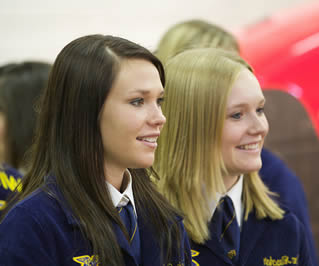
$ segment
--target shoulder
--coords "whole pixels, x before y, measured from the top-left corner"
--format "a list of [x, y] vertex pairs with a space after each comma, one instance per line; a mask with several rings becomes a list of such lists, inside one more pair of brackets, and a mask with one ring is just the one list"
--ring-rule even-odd
[[304, 229], [304, 227], [303, 225], [297, 217], [292, 211], [285, 209], [285, 213], [283, 219], [281, 220], [279, 220], [283, 226], [285, 226], [289, 231], [289, 228], [291, 232], [295, 232], [297, 234], [303, 233]]
[[40, 226], [37, 228], [41, 229], [41, 227], [47, 226], [50, 220], [55, 220], [64, 214], [57, 201], [57, 200], [52, 197], [45, 192], [40, 189], [34, 191], [31, 195], [19, 202], [8, 212], [1, 225], [1, 227], [6, 226], [9, 228], [15, 228], [12, 226], [21, 226], [25, 228], [29, 226]]
[[59, 201], [43, 190], [39, 189], [17, 204], [9, 211], [3, 220], [0, 225], [0, 253], [1, 261], [8, 263], [5, 265], [17, 265], [22, 263], [24, 265], [62, 265], [61, 262], [69, 260], [76, 249], [85, 247], [85, 239], [80, 235], [79, 230], [74, 230], [74, 226], [69, 221], [65, 211]]
[[66, 236], [70, 230], [69, 222], [65, 211], [58, 200], [42, 189], [38, 189], [11, 208], [2, 221], [0, 225], [0, 251], [11, 247], [13, 250], [20, 247], [24, 249], [31, 248], [36, 248], [41, 246], [45, 243], [51, 243], [46, 245], [50, 245], [57, 242], [57, 238], [62, 238]]
[[[275, 236], [276, 239], [283, 239], [288, 240], [290, 239], [296, 244], [304, 237], [305, 231], [304, 225], [303, 225], [293, 212], [289, 211], [290, 210], [285, 210], [285, 213], [282, 219], [276, 220], [272, 220], [268, 218], [262, 219], [263, 220], [257, 220], [257, 224], [260, 221], [260, 223], [264, 223], [266, 229], [265, 231], [267, 234]], [[254, 219], [256, 219], [255, 216]]]
[[242, 230], [243, 235], [246, 240], [257, 238], [267, 243], [284, 243], [284, 246], [288, 247], [291, 249], [299, 250], [304, 243], [305, 238], [306, 240], [306, 235], [304, 226], [294, 214], [287, 210], [282, 219], [274, 220], [269, 219], [271, 218], [258, 219], [253, 212], [250, 214], [248, 220], [244, 222]]
[[[26, 232], [38, 234], [42, 232], [47, 236], [67, 227], [69, 223], [69, 216], [71, 216], [68, 211], [64, 206], [65, 205], [62, 199], [57, 196], [48, 189], [39, 188], [30, 195], [13, 206], [6, 215], [0, 225], [0, 232], [4, 230], [6, 235], [15, 235], [19, 234], [19, 230], [26, 230], [23, 235], [26, 236]], [[54, 187], [57, 191], [56, 187]]]

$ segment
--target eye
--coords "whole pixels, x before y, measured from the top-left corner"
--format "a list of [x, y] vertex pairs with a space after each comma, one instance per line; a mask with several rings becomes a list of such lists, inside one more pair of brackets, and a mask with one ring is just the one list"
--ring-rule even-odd
[[236, 113], [233, 114], [229, 116], [232, 118], [238, 120], [242, 117], [242, 113], [240, 112]]
[[130, 102], [131, 105], [138, 107], [143, 105], [144, 103], [144, 99], [142, 98], [137, 98], [131, 101]]
[[158, 98], [157, 101], [158, 106], [162, 106], [162, 105], [164, 101], [164, 97], [160, 97], [162, 98]]
[[260, 107], [258, 108], [257, 108], [256, 112], [261, 115], [264, 114], [265, 108], [264, 107]]

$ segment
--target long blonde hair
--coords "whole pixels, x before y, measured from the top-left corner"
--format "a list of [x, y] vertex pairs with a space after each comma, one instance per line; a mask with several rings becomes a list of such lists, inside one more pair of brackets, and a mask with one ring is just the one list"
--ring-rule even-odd
[[[155, 167], [161, 178], [158, 184], [159, 190], [171, 203], [185, 214], [185, 227], [191, 239], [196, 242], [202, 243], [209, 238], [208, 223], [211, 217], [209, 205], [215, 198], [217, 192], [222, 193], [226, 191], [223, 181], [224, 174], [227, 170], [224, 164], [221, 152], [221, 140], [224, 122], [226, 104], [228, 96], [233, 84], [242, 70], [246, 68], [251, 69], [246, 62], [236, 54], [212, 48], [203, 48], [184, 51], [167, 62], [166, 69], [167, 81], [163, 111], [168, 121], [162, 131], [156, 156]], [[283, 212], [271, 197], [273, 195], [264, 184], [257, 173], [245, 174], [244, 180], [243, 197], [245, 212], [244, 218], [247, 220], [249, 213], [255, 209], [257, 218], [261, 219], [267, 217], [280, 220], [283, 216]]]

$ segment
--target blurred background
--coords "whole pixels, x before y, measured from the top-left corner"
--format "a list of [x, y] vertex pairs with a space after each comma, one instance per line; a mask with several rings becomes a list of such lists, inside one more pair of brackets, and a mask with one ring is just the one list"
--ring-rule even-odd
[[[267, 113], [271, 128], [266, 146], [279, 155], [300, 178], [304, 186], [308, 200], [312, 226], [318, 251], [319, 240], [319, 177], [319, 107], [319, 26], [305, 34], [298, 35], [288, 34], [289, 42], [284, 43], [279, 41], [285, 36], [275, 30], [271, 36], [268, 28], [264, 29], [265, 35], [253, 38], [261, 29], [254, 29], [252, 25], [260, 25], [266, 22], [271, 22], [270, 18], [274, 13], [277, 20], [286, 19], [285, 14], [290, 10], [298, 10], [318, 2], [314, 0], [271, 0], [265, 1], [247, 0], [243, 1], [227, 0], [197, 0], [127, 1], [93, 0], [89, 1], [77, 0], [57, 0], [53, 1], [33, 0], [26, 1], [18, 0], [1, 0], [0, 7], [0, 65], [11, 62], [19, 62], [27, 60], [41, 60], [52, 63], [59, 52], [70, 41], [80, 36], [96, 33], [117, 35], [134, 41], [154, 51], [162, 34], [175, 23], [190, 19], [199, 18], [226, 28], [237, 35], [240, 41], [243, 55], [254, 67], [258, 78], [265, 92], [268, 103]], [[303, 26], [308, 29], [319, 24], [319, 11]], [[299, 33], [303, 30], [292, 26], [284, 29], [286, 33]], [[290, 47], [294, 52], [284, 56], [280, 64], [276, 61]], [[305, 46], [301, 46], [299, 38], [307, 38]], [[277, 49], [275, 53], [269, 51], [273, 45]], [[306, 56], [310, 50], [312, 55]], [[303, 80], [295, 78], [303, 76]], [[297, 12], [292, 15], [297, 18]], [[309, 66], [310, 57], [312, 61]], [[282, 65], [283, 69], [277, 67]]]
[[171, 0], [153, 1], [141, 0], [133, 1], [123, 0], [119, 1], [103, 0], [92, 0], [88, 1], [80, 0], [57, 0], [53, 1], [39, 0], [0, 0], [0, 23], [1, 43], [0, 64], [13, 60], [36, 59], [47, 59], [52, 61], [60, 50], [70, 41], [80, 36], [95, 33], [101, 33], [119, 35], [141, 44], [152, 50], [155, 47], [161, 35], [173, 24], [182, 20], [197, 18], [204, 19], [230, 29], [235, 29], [241, 26], [258, 21], [277, 11], [307, 3], [314, 2], [314, 0], [275, 0], [261, 1], [247, 0], [243, 1], [229, 0], [220, 1], [214, 0]]

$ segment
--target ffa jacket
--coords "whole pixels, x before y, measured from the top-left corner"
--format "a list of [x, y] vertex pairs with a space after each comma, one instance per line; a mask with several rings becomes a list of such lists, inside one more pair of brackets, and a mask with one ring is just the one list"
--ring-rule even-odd
[[272, 221], [268, 219], [257, 220], [254, 213], [250, 214], [248, 220], [243, 222], [240, 240], [240, 249], [237, 262], [233, 263], [224, 250], [221, 248], [218, 237], [212, 228], [211, 235], [211, 239], [202, 245], [191, 243], [192, 251], [192, 266], [206, 266], [210, 265], [223, 266], [229, 265], [246, 266], [281, 265], [279, 266], [288, 265], [311, 266], [312, 264], [309, 257], [308, 244], [305, 238], [305, 234], [303, 226], [293, 214], [288, 212], [282, 220]]
[[279, 193], [279, 197], [275, 199], [281, 207], [289, 210], [294, 213], [304, 226], [305, 232], [309, 245], [309, 249], [311, 260], [313, 265], [319, 265], [318, 262], [315, 246], [311, 228], [308, 210], [308, 206], [303, 188], [301, 183], [297, 176], [277, 157], [269, 151], [263, 148], [261, 155], [263, 164], [260, 171], [260, 175], [263, 181], [268, 187], [271, 191]]
[[15, 169], [6, 165], [5, 165], [1, 167], [0, 168], [0, 213], [1, 215], [1, 210], [4, 206], [8, 197], [15, 189], [19, 181], [21, 180], [22, 174]]
[[[89, 266], [98, 265], [95, 261], [96, 257], [87, 245], [87, 241], [83, 237], [77, 224], [69, 210], [64, 207], [60, 202], [43, 191], [39, 189], [30, 196], [19, 203], [10, 211], [0, 225], [0, 266], [15, 266], [19, 265], [28, 266]], [[142, 265], [152, 265], [156, 266], [169, 265], [190, 265], [191, 256], [189, 243], [181, 218], [180, 223], [183, 238], [181, 243], [180, 252], [182, 257], [178, 257], [176, 253], [177, 247], [173, 251], [172, 261], [166, 262], [160, 261], [161, 252], [157, 243], [147, 225], [146, 221], [143, 221], [138, 215], [138, 223], [141, 242], [141, 257]], [[132, 254], [127, 240], [118, 226], [114, 224], [114, 230], [123, 254], [125, 264], [132, 266], [137, 264]]]

